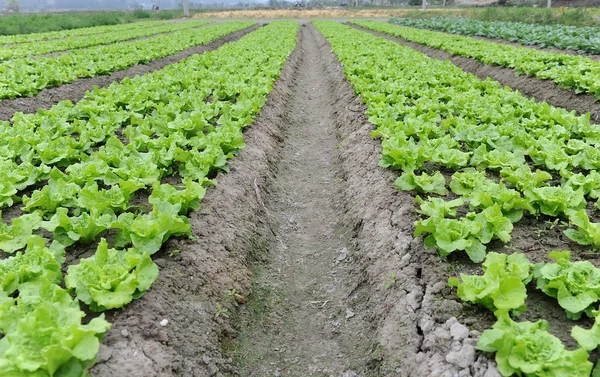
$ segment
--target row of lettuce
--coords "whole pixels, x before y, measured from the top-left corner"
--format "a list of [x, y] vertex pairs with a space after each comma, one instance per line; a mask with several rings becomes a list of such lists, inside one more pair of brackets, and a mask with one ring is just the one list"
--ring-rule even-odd
[[[381, 166], [403, 171], [396, 182], [397, 188], [429, 195], [427, 199], [417, 198], [421, 218], [415, 225], [415, 235], [424, 234], [426, 247], [436, 248], [442, 257], [462, 250], [476, 263], [484, 262], [484, 276], [461, 276], [461, 280], [450, 278], [450, 285], [458, 287], [458, 294], [464, 301], [479, 303], [495, 312], [498, 321], [493, 328], [484, 332], [477, 345], [480, 350], [495, 353], [501, 375], [548, 376], [589, 376], [592, 368], [588, 353], [599, 345], [600, 324], [587, 331], [575, 326], [573, 335], [581, 347], [574, 351], [567, 351], [560, 340], [549, 333], [547, 321], [517, 322], [510, 319], [525, 310], [526, 284], [535, 279], [538, 288], [557, 299], [570, 318], [577, 319], [583, 313], [597, 319], [595, 310], [600, 300], [600, 271], [588, 262], [571, 262], [569, 252], [549, 254], [558, 262], [533, 266], [523, 254], [506, 255], [486, 252], [491, 240], [510, 241], [514, 225], [525, 215], [532, 219], [557, 218], [570, 221], [573, 227], [564, 232], [570, 239], [584, 245], [600, 246], [600, 225], [591, 221], [586, 210], [588, 200], [600, 197], [600, 153], [597, 148], [600, 143], [600, 127], [590, 123], [589, 118], [527, 98], [490, 80], [482, 81], [448, 62], [429, 58], [423, 54], [390, 41], [335, 22], [319, 21], [314, 23], [329, 42], [344, 68], [345, 75], [366, 104], [370, 122], [377, 126], [372, 136], [381, 138], [383, 148]], [[378, 23], [360, 21], [360, 25], [379, 29]]]
[[72, 82], [80, 78], [86, 78], [109, 74], [113, 72], [125, 69], [137, 64], [145, 64], [177, 53], [190, 48], [206, 44], [220, 37], [253, 26], [253, 22], [240, 22], [211, 25], [204, 28], [185, 28], [172, 33], [126, 42], [122, 42], [79, 49], [63, 53], [57, 56], [31, 57], [13, 59], [0, 63], [0, 99], [14, 98], [34, 95], [44, 89], [53, 87]]
[[412, 27], [442, 31], [457, 34], [502, 39], [513, 42], [518, 42], [524, 45], [533, 45], [545, 48], [546, 47], [574, 50], [592, 54], [600, 54], [600, 27], [578, 27], [559, 24], [543, 25], [518, 22], [492, 21], [484, 21], [465, 18], [434, 17], [427, 19], [405, 18], [394, 18], [391, 22], [402, 25]]
[[201, 26], [210, 23], [207, 21], [191, 21], [183, 23], [171, 23], [151, 24], [143, 28], [136, 28], [129, 30], [119, 30], [96, 34], [79, 36], [47, 41], [40, 41], [18, 44], [7, 46], [0, 46], [0, 60], [4, 60], [34, 56], [39, 56], [52, 53], [89, 47], [100, 45], [106, 45], [154, 35], [173, 32]]
[[355, 21], [356, 25], [402, 38], [408, 41], [446, 51], [454, 55], [463, 56], [477, 60], [485, 64], [490, 64], [513, 69], [520, 74], [526, 74], [542, 80], [551, 80], [562, 87], [573, 90], [577, 93], [588, 93], [600, 100], [600, 61], [593, 60], [587, 57], [568, 54], [562, 54], [503, 44], [462, 36], [374, 21]]
[[[103, 335], [110, 327], [103, 314], [84, 324], [80, 301], [95, 313], [122, 307], [143, 294], [157, 278], [159, 270], [151, 258], [171, 236], [190, 236], [192, 230], [186, 214], [199, 206], [207, 185], [216, 184], [210, 177], [222, 170], [244, 145], [242, 129], [251, 123], [261, 108], [287, 58], [295, 46], [298, 23], [281, 21], [273, 23], [215, 51], [194, 56], [158, 71], [87, 93], [85, 98], [76, 104], [66, 101], [34, 115], [15, 114], [12, 125], [2, 122], [0, 143], [1, 187], [4, 193], [3, 207], [19, 207], [25, 214], [12, 219], [12, 225], [0, 225], [0, 248], [10, 256], [0, 262], [0, 376], [68, 377], [83, 376], [94, 362]], [[77, 259], [67, 253], [86, 247], [97, 245], [94, 255], [66, 267], [65, 260]], [[218, 26], [223, 32], [247, 27], [247, 23], [232, 23]], [[29, 187], [35, 188], [29, 196], [21, 193]]]
[[4, 35], [0, 36], [0, 45], [9, 45], [34, 42], [83, 36], [121, 31], [127, 31], [136, 29], [140, 29], [167, 24], [172, 21], [142, 21], [140, 22], [130, 23], [115, 25], [107, 25], [73, 29], [48, 32], [11, 35]]

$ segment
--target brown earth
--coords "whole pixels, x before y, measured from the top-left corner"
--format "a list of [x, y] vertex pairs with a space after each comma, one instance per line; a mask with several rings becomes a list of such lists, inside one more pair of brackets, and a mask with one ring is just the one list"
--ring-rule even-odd
[[34, 113], [40, 108], [48, 109], [62, 100], [68, 100], [76, 102], [83, 98], [86, 92], [93, 89], [96, 86], [101, 88], [109, 86], [112, 82], [119, 82], [125, 78], [152, 72], [184, 59], [192, 55], [214, 50], [226, 43], [237, 40], [260, 26], [255, 26], [236, 32], [214, 41], [205, 45], [193, 47], [170, 56], [153, 61], [147, 64], [138, 64], [127, 69], [115, 72], [109, 75], [98, 76], [91, 78], [84, 78], [56, 87], [44, 89], [36, 95], [31, 97], [23, 97], [12, 99], [7, 99], [0, 101], [0, 120], [7, 120], [11, 119], [15, 112]]
[[244, 325], [238, 350], [239, 374], [243, 376], [303, 376], [307, 375], [330, 376], [378, 376], [378, 362], [370, 356], [374, 350], [372, 328], [368, 319], [354, 308], [365, 298], [353, 292], [363, 279], [361, 271], [356, 269], [359, 258], [352, 242], [353, 229], [344, 219], [345, 206], [344, 185], [336, 158], [338, 142], [334, 125], [337, 115], [334, 110], [339, 93], [327, 71], [326, 46], [318, 44], [318, 33], [311, 25], [302, 27], [296, 50], [301, 53], [290, 87], [291, 94], [287, 99], [283, 148], [269, 192], [265, 197], [267, 207], [276, 237], [270, 242], [268, 263], [257, 266], [260, 271], [246, 316], [242, 315]]
[[544, 101], [556, 107], [561, 107], [570, 111], [574, 110], [579, 114], [591, 113], [591, 121], [600, 122], [600, 102], [596, 101], [593, 95], [587, 94], [577, 94], [573, 90], [563, 88], [550, 80], [541, 80], [531, 76], [523, 75], [517, 75], [514, 69], [485, 64], [477, 60], [461, 56], [455, 56], [448, 52], [408, 41], [404, 39], [366, 29], [353, 24], [347, 24], [352, 27], [390, 40], [419, 51], [432, 58], [443, 60], [448, 60], [465, 71], [483, 79], [490, 78], [514, 89], [529, 97], [534, 98], [538, 101]]

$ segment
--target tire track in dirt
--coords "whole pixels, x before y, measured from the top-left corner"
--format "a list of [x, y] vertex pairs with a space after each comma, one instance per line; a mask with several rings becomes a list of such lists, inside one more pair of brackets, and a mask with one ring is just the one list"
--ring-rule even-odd
[[259, 24], [223, 37], [207, 44], [190, 48], [173, 55], [144, 64], [135, 65], [125, 70], [114, 72], [110, 75], [98, 76], [91, 78], [84, 78], [56, 87], [44, 89], [35, 96], [1, 100], [0, 103], [0, 120], [7, 120], [11, 119], [15, 112], [34, 113], [40, 108], [48, 109], [62, 100], [68, 100], [76, 102], [82, 99], [87, 91], [91, 90], [96, 86], [101, 88], [109, 86], [112, 82], [120, 82], [125, 78], [144, 74], [158, 70], [168, 65], [176, 63], [195, 54], [201, 54], [205, 52], [214, 50], [225, 44], [239, 39], [259, 27]]
[[[260, 270], [244, 323], [237, 358], [240, 364], [239, 375], [256, 377], [269, 376], [379, 376], [370, 364], [372, 347], [372, 329], [365, 317], [355, 313], [354, 302], [358, 298], [353, 291], [362, 278], [360, 271], [355, 271], [356, 251], [352, 243], [352, 228], [342, 221], [345, 208], [343, 193], [343, 181], [338, 177], [339, 167], [336, 158], [337, 137], [334, 125], [336, 116], [331, 106], [337, 96], [331, 77], [323, 74], [327, 68], [317, 41], [317, 32], [311, 25], [301, 27], [300, 48], [302, 58], [295, 76], [286, 117], [286, 137], [276, 175], [265, 201], [274, 233], [278, 236], [270, 243], [269, 260]], [[264, 307], [253, 311], [261, 303]]]
[[596, 101], [593, 95], [587, 94], [577, 94], [572, 90], [563, 88], [550, 80], [544, 80], [525, 75], [517, 75], [514, 69], [485, 64], [475, 59], [453, 55], [445, 51], [426, 46], [384, 33], [377, 32], [352, 24], [347, 25], [352, 27], [392, 41], [421, 52], [432, 58], [440, 60], [450, 60], [453, 64], [483, 80], [488, 77], [502, 84], [520, 92], [526, 96], [534, 98], [538, 101], [544, 101], [553, 106], [564, 108], [570, 111], [575, 110], [578, 114], [591, 113], [591, 120], [596, 123], [600, 122], [600, 102]]

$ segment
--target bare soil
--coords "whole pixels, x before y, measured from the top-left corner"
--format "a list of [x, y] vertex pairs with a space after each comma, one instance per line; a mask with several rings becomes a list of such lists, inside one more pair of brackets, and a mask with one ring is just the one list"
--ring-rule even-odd
[[240, 38], [259, 27], [257, 25], [231, 34], [205, 45], [193, 47], [173, 55], [144, 64], [135, 65], [125, 70], [118, 71], [108, 75], [98, 76], [91, 78], [84, 78], [56, 87], [44, 89], [36, 95], [31, 97], [23, 97], [12, 99], [7, 99], [0, 101], [0, 120], [7, 120], [11, 119], [15, 112], [34, 113], [40, 108], [48, 109], [62, 100], [69, 100], [75, 102], [83, 98], [86, 92], [93, 89], [96, 86], [101, 88], [109, 86], [112, 82], [120, 82], [125, 78], [152, 72], [184, 59], [192, 55], [214, 50], [226, 43], [234, 41]]
[[591, 121], [600, 122], [600, 102], [596, 101], [593, 95], [587, 94], [577, 94], [573, 90], [563, 88], [550, 80], [542, 80], [528, 75], [517, 75], [514, 69], [485, 64], [475, 59], [453, 55], [445, 51], [426, 46], [386, 34], [372, 31], [350, 23], [349, 26], [356, 28], [401, 44], [421, 52], [432, 58], [450, 61], [465, 71], [482, 79], [490, 78], [539, 101], [544, 101], [556, 107], [561, 107], [570, 111], [574, 110], [579, 114], [591, 113]]

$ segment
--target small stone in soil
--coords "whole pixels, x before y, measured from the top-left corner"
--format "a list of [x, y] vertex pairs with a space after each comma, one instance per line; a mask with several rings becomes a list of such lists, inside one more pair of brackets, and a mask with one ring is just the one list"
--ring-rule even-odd
[[346, 309], [346, 312], [345, 319], [349, 319], [355, 316], [355, 313], [349, 309]]
[[339, 252], [337, 259], [338, 262], [340, 262], [346, 259], [347, 255], [347, 250], [348, 249], [344, 248]]

